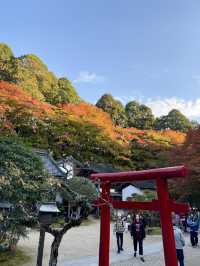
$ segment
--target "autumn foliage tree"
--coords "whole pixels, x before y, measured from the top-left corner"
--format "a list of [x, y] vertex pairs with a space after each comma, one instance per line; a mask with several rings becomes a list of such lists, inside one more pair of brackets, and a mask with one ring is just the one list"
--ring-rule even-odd
[[187, 135], [186, 140], [184, 144], [180, 146], [175, 148], [173, 152], [168, 155], [172, 164], [185, 164], [189, 171], [187, 177], [184, 179], [178, 179], [176, 182], [172, 183], [172, 190], [175, 196], [181, 200], [188, 200], [191, 204], [195, 204], [200, 206], [200, 126], [198, 129], [194, 129], [189, 131]]
[[57, 158], [68, 155], [72, 155], [81, 161], [91, 161], [103, 163], [108, 163], [118, 167], [132, 168], [132, 164], [130, 154], [130, 143], [133, 138], [148, 145], [150, 139], [152, 143], [159, 144], [168, 146], [183, 143], [185, 137], [185, 133], [176, 132], [172, 130], [161, 131], [149, 130], [142, 130], [134, 128], [123, 128], [114, 124], [111, 119], [110, 115], [94, 105], [83, 102], [76, 104], [69, 103], [61, 104], [56, 106], [42, 101], [32, 97], [29, 93], [25, 92], [18, 86], [5, 82], [0, 82], [0, 133], [7, 135], [16, 135], [23, 139], [25, 143], [38, 148], [50, 149]]
[[136, 170], [142, 170], [156, 168], [167, 166], [166, 156], [166, 152], [170, 149], [170, 147], [164, 143], [157, 143], [153, 142], [146, 136], [147, 137], [146, 142], [141, 142], [133, 139], [130, 144], [131, 156], [131, 160]]
[[117, 125], [124, 127], [127, 125], [127, 120], [124, 107], [121, 102], [113, 98], [113, 96], [109, 94], [105, 94], [97, 101], [96, 106], [100, 108], [106, 112], [109, 113], [114, 124]]
[[[132, 168], [131, 150], [129, 144], [134, 139], [149, 145], [149, 142], [145, 140], [147, 134], [153, 143], [165, 145], [176, 145], [184, 140], [184, 134], [180, 133], [175, 134], [173, 130], [165, 130], [164, 126], [160, 132], [151, 130], [154, 122], [154, 117], [150, 108], [142, 104], [133, 101], [127, 104], [125, 109], [120, 101], [116, 100], [111, 94], [105, 94], [100, 98], [95, 106], [82, 101], [78, 95], [71, 82], [66, 78], [57, 78], [48, 68], [40, 58], [32, 54], [24, 55], [16, 58], [11, 49], [5, 44], [0, 44], [0, 133], [6, 135], [10, 134], [21, 137], [24, 142], [32, 146], [52, 150], [57, 159], [64, 155], [72, 155], [80, 160], [86, 160], [104, 163], [110, 163], [118, 167]], [[180, 123], [179, 119], [170, 119], [174, 121], [173, 128], [177, 130]]]

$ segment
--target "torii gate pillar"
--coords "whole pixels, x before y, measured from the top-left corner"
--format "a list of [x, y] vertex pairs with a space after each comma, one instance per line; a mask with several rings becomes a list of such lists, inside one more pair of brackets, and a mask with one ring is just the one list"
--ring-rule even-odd
[[174, 237], [172, 219], [171, 211], [170, 202], [167, 184], [167, 179], [157, 178], [157, 190], [159, 206], [160, 212], [160, 216], [162, 232], [163, 244], [165, 260], [165, 265], [168, 266], [178, 266], [176, 252]]
[[106, 202], [102, 203], [101, 210], [101, 218], [100, 237], [99, 256], [99, 265], [109, 265], [109, 258], [110, 238], [110, 208], [107, 203], [110, 196], [110, 184], [108, 183], [104, 184], [103, 183], [101, 187], [102, 191], [102, 199], [106, 200], [104, 201]]

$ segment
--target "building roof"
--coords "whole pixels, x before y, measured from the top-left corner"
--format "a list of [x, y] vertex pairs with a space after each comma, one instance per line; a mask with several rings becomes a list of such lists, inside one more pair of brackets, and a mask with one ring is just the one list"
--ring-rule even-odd
[[11, 203], [7, 202], [0, 202], [0, 209], [10, 209], [13, 205]]
[[155, 190], [156, 188], [156, 186], [155, 181], [138, 181], [136, 182], [128, 183], [116, 185], [118, 191], [122, 191], [122, 190], [130, 185], [132, 185], [137, 188], [140, 189], [146, 189]]
[[[48, 151], [41, 149], [33, 149], [33, 150], [41, 159], [44, 164], [45, 169], [53, 176], [61, 178], [66, 178], [66, 173], [58, 166], [64, 161], [67, 159], [75, 164], [76, 164], [79, 176], [83, 176], [88, 177], [93, 173], [109, 173], [120, 172], [120, 170], [114, 167], [110, 164], [96, 163], [91, 162], [83, 164], [77, 160], [72, 156], [68, 156], [66, 159], [55, 161]], [[118, 184], [114, 185], [117, 191], [121, 191], [124, 188], [130, 185], [132, 185], [140, 189], [152, 189], [154, 190], [156, 186], [154, 181], [140, 181], [136, 182], [123, 184]]]
[[[92, 173], [115, 173], [120, 172], [120, 169], [118, 169], [114, 167], [110, 164], [96, 163], [92, 163], [90, 162], [81, 168], [79, 174], [81, 176], [85, 176], [89, 177]], [[156, 186], [154, 181], [136, 181], [138, 182], [119, 184], [114, 184], [113, 187], [116, 188], [117, 191], [122, 191], [122, 189], [130, 185], [132, 185], [137, 188], [140, 189], [149, 189], [154, 190]]]
[[89, 176], [93, 173], [106, 173], [104, 172], [108, 173], [119, 172], [119, 169], [114, 168], [112, 165], [108, 164], [98, 163], [94, 163], [91, 162], [87, 163], [80, 168], [79, 175], [82, 176], [91, 177]]
[[58, 208], [57, 207], [56, 203], [54, 202], [47, 202], [49, 203], [44, 203], [40, 205], [39, 210], [40, 212], [45, 213], [58, 213], [60, 212]]
[[65, 178], [66, 176], [66, 175], [59, 167], [56, 162], [51, 155], [50, 155], [48, 151], [40, 149], [33, 149], [33, 153], [34, 152], [39, 156], [43, 163], [45, 168], [48, 172], [50, 175], [61, 178]]
[[110, 173], [119, 172], [119, 169], [115, 168], [111, 165], [110, 164], [96, 163], [90, 163], [89, 167], [95, 172], [98, 173], [104, 173], [102, 172]]
[[61, 165], [65, 162], [70, 162], [81, 168], [82, 166], [83, 168], [83, 164], [79, 161], [77, 160], [71, 155], [72, 156], [68, 156], [62, 159], [56, 161], [57, 164], [60, 165]]

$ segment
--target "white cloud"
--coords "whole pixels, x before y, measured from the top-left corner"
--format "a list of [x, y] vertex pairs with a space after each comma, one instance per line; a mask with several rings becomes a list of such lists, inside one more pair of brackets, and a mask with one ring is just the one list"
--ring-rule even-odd
[[151, 108], [155, 116], [157, 116], [166, 115], [169, 111], [173, 109], [177, 109], [181, 112], [188, 117], [192, 119], [198, 119], [200, 116], [200, 98], [197, 99], [192, 101], [192, 100], [176, 99], [178, 98], [172, 97], [174, 98], [158, 99], [149, 99], [144, 103]]
[[175, 97], [167, 98], [150, 98], [145, 100], [144, 97], [128, 97], [122, 96], [120, 97], [114, 97], [119, 100], [124, 104], [125, 104], [130, 101], [135, 100], [148, 106], [152, 109], [153, 114], [157, 117], [159, 117], [163, 115], [167, 115], [169, 111], [173, 109], [177, 109], [186, 116], [191, 119], [198, 120], [200, 120], [200, 97], [195, 100], [188, 100], [180, 99]]
[[138, 102], [144, 102], [145, 98], [144, 97], [140, 91], [141, 90], [131, 90], [130, 94], [131, 92], [131, 95], [129, 96], [116, 96], [115, 99], [121, 101], [125, 106], [127, 102], [134, 101], [134, 100]]
[[72, 81], [75, 83], [97, 83], [102, 82], [106, 79], [102, 76], [100, 76], [93, 72], [85, 71], [81, 71], [78, 75], [78, 77], [74, 80]]

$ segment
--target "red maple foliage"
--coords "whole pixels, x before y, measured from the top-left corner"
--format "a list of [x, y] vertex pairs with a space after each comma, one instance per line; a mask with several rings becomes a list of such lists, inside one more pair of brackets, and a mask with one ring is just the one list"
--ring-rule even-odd
[[62, 119], [65, 119], [77, 121], [81, 123], [86, 123], [94, 125], [99, 128], [111, 139], [124, 146], [128, 146], [131, 140], [136, 139], [139, 143], [143, 144], [152, 142], [160, 144], [160, 142], [174, 144], [179, 144], [183, 143], [185, 138], [185, 134], [177, 132], [171, 130], [163, 131], [144, 130], [140, 130], [135, 128], [122, 128], [113, 124], [109, 114], [91, 104], [84, 102], [77, 104], [65, 104], [57, 106], [49, 104], [33, 98], [30, 94], [26, 92], [21, 88], [16, 85], [1, 81], [0, 84], [0, 114], [1, 116], [8, 112], [16, 113], [17, 112], [26, 113], [42, 120], [50, 118], [58, 119], [58, 117], [62, 117]]
[[1, 110], [0, 108], [1, 113], [6, 112], [8, 109], [12, 109], [13, 106], [18, 105], [24, 106], [24, 107], [32, 110], [34, 115], [41, 116], [46, 113], [48, 113], [48, 115], [53, 115], [54, 113], [55, 107], [47, 103], [43, 102], [40, 101], [34, 98], [26, 92], [17, 86], [3, 81], [0, 81], [0, 102]]
[[188, 169], [188, 174], [186, 178], [184, 179], [179, 179], [174, 183], [173, 188], [174, 191], [177, 196], [182, 199], [186, 199], [194, 203], [195, 201], [195, 203], [199, 202], [200, 196], [200, 127], [196, 129], [194, 129], [189, 131], [186, 137], [186, 140], [184, 144], [174, 149], [173, 154], [170, 155], [171, 160], [173, 164], [184, 164]]

